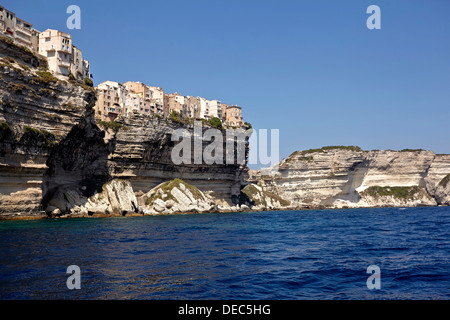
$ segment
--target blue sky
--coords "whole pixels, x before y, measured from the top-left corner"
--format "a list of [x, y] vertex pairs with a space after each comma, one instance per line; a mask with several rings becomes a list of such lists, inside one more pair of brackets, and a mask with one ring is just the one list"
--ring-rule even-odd
[[[95, 84], [108, 80], [123, 82], [130, 80], [163, 87], [165, 91], [220, 100], [224, 103], [242, 105], [245, 119], [257, 129], [280, 129], [280, 158], [286, 157], [294, 151], [331, 145], [357, 145], [366, 150], [383, 149], [423, 148], [440, 153], [450, 153], [450, 18], [450, 0], [370, 0], [321, 0], [271, 1], [257, 0], [161, 1], [3, 0], [0, 3], [42, 31], [50, 27], [71, 33], [74, 43], [91, 63]], [[376, 3], [381, 9], [381, 30], [370, 30], [366, 27], [367, 7]], [[68, 30], [66, 8], [74, 3], [81, 8], [81, 30]]]

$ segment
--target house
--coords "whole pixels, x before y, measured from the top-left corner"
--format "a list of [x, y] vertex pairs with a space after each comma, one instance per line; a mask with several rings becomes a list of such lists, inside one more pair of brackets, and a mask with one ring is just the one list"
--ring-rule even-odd
[[8, 10], [2, 6], [0, 6], [0, 32], [8, 36], [12, 39], [19, 45], [23, 46], [29, 49], [34, 52], [38, 52], [39, 40], [39, 31], [33, 29], [32, 25], [26, 21], [17, 17], [14, 12]]
[[[105, 81], [97, 86], [97, 95], [98, 97], [95, 106], [95, 117], [102, 121], [113, 121], [120, 115], [126, 115], [130, 113], [135, 108], [128, 105], [126, 105], [127, 97], [129, 93], [125, 86], [117, 82], [111, 81]], [[139, 108], [139, 100], [138, 102], [137, 108]]]
[[242, 108], [238, 106], [234, 105], [235, 106], [230, 106], [226, 108], [224, 122], [227, 125], [237, 127], [242, 127], [244, 124], [242, 114]]

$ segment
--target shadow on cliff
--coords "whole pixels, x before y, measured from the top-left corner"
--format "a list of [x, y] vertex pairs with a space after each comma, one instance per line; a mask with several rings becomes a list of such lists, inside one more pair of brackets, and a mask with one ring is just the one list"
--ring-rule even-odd
[[98, 192], [102, 192], [102, 186], [112, 179], [108, 167], [108, 156], [115, 150], [115, 139], [111, 139], [106, 144], [104, 140], [105, 132], [98, 127], [94, 118], [94, 114], [92, 110], [88, 110], [85, 116], [79, 123], [75, 125], [64, 139], [52, 149], [46, 163], [48, 167], [43, 177], [42, 190], [43, 192], [42, 205], [48, 216], [54, 209], [59, 209], [62, 213], [66, 213], [75, 206], [85, 204], [88, 198]]

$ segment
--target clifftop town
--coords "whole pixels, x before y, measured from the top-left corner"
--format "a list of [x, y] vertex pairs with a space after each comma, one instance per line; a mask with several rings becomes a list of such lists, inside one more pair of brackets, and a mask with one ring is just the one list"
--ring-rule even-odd
[[140, 82], [135, 82], [129, 81], [123, 84], [112, 81], [105, 81], [97, 86], [98, 99], [95, 106], [95, 115], [98, 120], [103, 121], [114, 121], [119, 117], [128, 117], [133, 114], [142, 114], [150, 116], [156, 116], [188, 121], [194, 119], [210, 120], [214, 118], [218, 118], [224, 127], [239, 128], [246, 126], [243, 120], [241, 107], [228, 105], [216, 100], [210, 100], [200, 97], [184, 96], [177, 93], [167, 94], [161, 87], [149, 86]]
[[[217, 117], [223, 126], [233, 128], [240, 128], [244, 126], [241, 107], [235, 105], [231, 106], [216, 100], [209, 100], [200, 97], [184, 96], [177, 93], [167, 94], [161, 87], [149, 86], [139, 82], [127, 82], [123, 84], [112, 81], [106, 81], [99, 84], [96, 88], [98, 97], [95, 107], [95, 116], [97, 120], [109, 122], [114, 121], [119, 117], [128, 117], [132, 114], [138, 113], [151, 116], [158, 116], [186, 121], [197, 119], [209, 120]], [[18, 18], [15, 14], [0, 5], [0, 33], [16, 44], [47, 60], [47, 68], [54, 76], [59, 77], [63, 80], [67, 77], [71, 80], [81, 81], [88, 85], [93, 85], [90, 72], [90, 64], [88, 60], [83, 59], [82, 51], [73, 44], [71, 35], [61, 31], [50, 29], [41, 32], [33, 28], [32, 24]]]

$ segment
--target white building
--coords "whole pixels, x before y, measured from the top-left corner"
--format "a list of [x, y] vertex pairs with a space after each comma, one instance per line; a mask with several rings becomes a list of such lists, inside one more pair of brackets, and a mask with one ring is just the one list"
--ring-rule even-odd
[[209, 101], [209, 113], [211, 118], [214, 117], [216, 117], [222, 120], [222, 106], [220, 101], [216, 100], [213, 100]]
[[71, 35], [54, 29], [48, 29], [39, 34], [39, 54], [47, 57], [49, 70], [56, 74], [67, 76], [72, 73], [75, 77], [81, 80], [85, 78], [90, 78], [90, 66], [88, 61], [83, 59], [81, 50], [72, 45], [72, 39]]
[[204, 98], [198, 97], [200, 110], [200, 118], [204, 119], [208, 119], [210, 118], [209, 109], [209, 101]]

